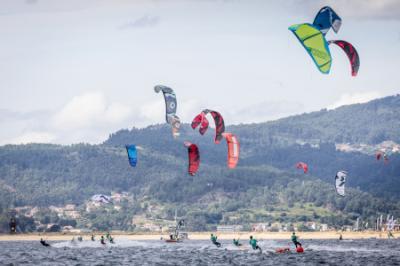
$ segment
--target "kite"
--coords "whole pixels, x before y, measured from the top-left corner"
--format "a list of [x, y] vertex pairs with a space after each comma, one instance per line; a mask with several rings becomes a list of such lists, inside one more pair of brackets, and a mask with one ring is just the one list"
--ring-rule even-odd
[[338, 171], [335, 177], [335, 186], [337, 194], [341, 196], [345, 196], [345, 185], [346, 181], [347, 173], [346, 171]]
[[236, 167], [237, 163], [238, 163], [240, 150], [240, 146], [239, 142], [237, 138], [234, 134], [230, 133], [223, 133], [223, 135], [225, 138], [227, 142], [228, 148], [228, 157], [227, 161], [228, 167], [232, 169]]
[[194, 176], [197, 171], [198, 171], [200, 163], [200, 155], [199, 150], [196, 144], [193, 144], [189, 142], [185, 141], [184, 144], [184, 146], [188, 148], [188, 158], [189, 162], [188, 167], [188, 173], [193, 176]]
[[298, 162], [296, 165], [296, 168], [299, 169], [303, 169], [303, 172], [306, 173], [308, 172], [308, 165], [306, 163], [302, 162]]
[[342, 21], [340, 17], [337, 14], [331, 7], [325, 6], [326, 7], [321, 8], [319, 12], [317, 14], [312, 25], [319, 29], [325, 36], [331, 27], [333, 29], [335, 33], [339, 33], [338, 32], [341, 26]]
[[155, 92], [158, 93], [161, 91], [163, 92], [165, 102], [166, 110], [166, 122], [172, 126], [172, 132], [174, 137], [175, 137], [179, 136], [180, 120], [180, 118], [176, 115], [177, 105], [176, 95], [172, 89], [168, 87], [162, 85], [158, 85], [154, 87]]
[[300, 42], [309, 54], [313, 60], [315, 64], [321, 73], [327, 74], [330, 72], [331, 64], [332, 60], [328, 44], [324, 36], [321, 31], [314, 26], [305, 22], [304, 24], [298, 24], [290, 26], [289, 28], [295, 35]]
[[215, 138], [214, 140], [216, 144], [220, 143], [223, 137], [222, 133], [223, 134], [225, 130], [224, 120], [220, 113], [219, 112], [207, 109], [204, 109], [201, 113], [194, 118], [191, 124], [192, 129], [194, 129], [200, 125], [199, 130], [200, 134], [203, 135], [207, 130], [209, 126], [209, 123], [206, 117], [207, 114], [210, 113], [214, 120], [215, 124]]
[[330, 44], [329, 45], [333, 43], [340, 47], [346, 54], [350, 62], [351, 68], [351, 72], [353, 77], [357, 76], [358, 71], [360, 66], [360, 61], [358, 53], [354, 46], [348, 42], [341, 40], [332, 40], [328, 42]]
[[128, 154], [129, 163], [132, 167], [136, 167], [137, 161], [137, 150], [135, 145], [126, 145], [127, 154]]

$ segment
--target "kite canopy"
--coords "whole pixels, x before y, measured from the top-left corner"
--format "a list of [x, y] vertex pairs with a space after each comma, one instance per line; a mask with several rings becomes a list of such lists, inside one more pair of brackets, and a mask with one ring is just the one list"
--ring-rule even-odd
[[197, 171], [198, 171], [200, 163], [200, 155], [199, 150], [196, 144], [193, 144], [189, 142], [185, 141], [184, 144], [184, 146], [188, 148], [188, 161], [189, 159], [188, 168], [188, 173], [193, 176], [194, 176]]
[[227, 142], [228, 148], [228, 157], [227, 161], [228, 167], [232, 169], [235, 168], [239, 160], [240, 146], [239, 142], [237, 138], [234, 134], [230, 133], [223, 133], [223, 135], [225, 138]]
[[387, 153], [383, 151], [378, 151], [376, 154], [376, 159], [379, 160], [383, 157], [385, 165], [386, 164], [390, 163], [389, 162], [389, 157]]
[[321, 73], [328, 74], [330, 71], [332, 61], [330, 52], [327, 41], [321, 31], [312, 25], [307, 23], [302, 24], [298, 24], [290, 26], [289, 28], [295, 35], [311, 57]]
[[209, 123], [206, 117], [207, 114], [210, 113], [214, 120], [215, 124], [215, 140], [214, 140], [216, 144], [220, 143], [223, 137], [222, 135], [225, 131], [224, 120], [220, 113], [216, 111], [208, 109], [204, 109], [201, 113], [194, 118], [191, 125], [193, 130], [194, 129], [200, 125], [199, 131], [202, 136], [207, 130], [209, 125]]
[[99, 203], [110, 203], [112, 202], [110, 197], [106, 195], [100, 194], [96, 194], [91, 197], [91, 201]]
[[179, 136], [180, 120], [180, 118], [176, 115], [177, 105], [176, 95], [172, 89], [168, 87], [162, 85], [158, 85], [154, 87], [155, 92], [158, 93], [161, 91], [163, 92], [166, 108], [166, 122], [172, 126], [173, 137], [174, 136], [175, 137]]
[[317, 14], [314, 20], [313, 25], [323, 33], [323, 35], [326, 35], [330, 28], [332, 28], [336, 34], [338, 32], [341, 26], [342, 20], [332, 8], [328, 6], [324, 6], [326, 7], [321, 8], [319, 12]]
[[352, 75], [353, 76], [357, 76], [360, 64], [359, 56], [357, 51], [354, 47], [353, 45], [348, 42], [341, 40], [332, 40], [328, 43], [331, 44], [333, 43], [340, 47], [346, 54], [349, 59], [351, 67]]
[[376, 160], [380, 160], [382, 156], [383, 153], [381, 152], [377, 152], [376, 155]]
[[199, 129], [199, 133], [202, 135], [204, 135], [207, 130], [209, 126], [209, 122], [206, 116], [202, 111], [201, 113], [194, 118], [191, 124], [192, 129], [194, 129], [200, 125]]
[[308, 165], [306, 163], [302, 162], [298, 162], [296, 165], [296, 168], [299, 169], [303, 169], [303, 172], [306, 173], [308, 172]]
[[337, 194], [341, 196], [345, 196], [345, 185], [347, 176], [347, 172], [342, 170], [340, 171], [338, 171], [335, 177], [335, 186]]
[[137, 161], [137, 150], [135, 145], [126, 145], [127, 154], [128, 154], [129, 163], [132, 167], [136, 167]]

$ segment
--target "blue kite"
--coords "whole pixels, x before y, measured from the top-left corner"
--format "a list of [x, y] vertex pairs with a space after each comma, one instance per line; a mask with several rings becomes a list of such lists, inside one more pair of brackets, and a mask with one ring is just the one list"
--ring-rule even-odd
[[133, 167], [136, 167], [137, 161], [137, 150], [135, 145], [126, 145], [126, 148], [130, 165]]

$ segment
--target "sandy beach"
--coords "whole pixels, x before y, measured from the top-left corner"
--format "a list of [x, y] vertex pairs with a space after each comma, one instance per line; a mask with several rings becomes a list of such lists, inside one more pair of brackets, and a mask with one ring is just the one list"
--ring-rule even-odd
[[[381, 232], [368, 231], [364, 232], [350, 232], [329, 231], [325, 232], [296, 232], [300, 239], [338, 239], [341, 233], [344, 239], [367, 239], [371, 238], [382, 239], [387, 239], [387, 232]], [[77, 233], [69, 233], [65, 234], [61, 233], [33, 233], [29, 234], [0, 234], [0, 241], [37, 241], [41, 238], [44, 238], [50, 241], [63, 241], [70, 240], [75, 236], [81, 235], [85, 239], [89, 238], [91, 234], [85, 233], [81, 234]], [[241, 239], [245, 239], [252, 235], [258, 239], [290, 239], [291, 232], [239, 232], [235, 233], [227, 232], [216, 233], [216, 234], [219, 239], [227, 239], [227, 240], [240, 237]], [[169, 237], [167, 233], [138, 233], [116, 232], [110, 232], [116, 239], [143, 240], [158, 240]], [[194, 240], [205, 240], [209, 239], [211, 233], [215, 233], [215, 232], [188, 232], [189, 239]], [[400, 238], [400, 232], [395, 232], [394, 234], [395, 238]], [[96, 232], [95, 234], [97, 238], [106, 233], [100, 233]]]

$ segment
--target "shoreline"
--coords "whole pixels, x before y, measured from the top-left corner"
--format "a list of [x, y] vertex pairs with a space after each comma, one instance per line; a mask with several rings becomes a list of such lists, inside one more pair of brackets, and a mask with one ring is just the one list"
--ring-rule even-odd
[[[290, 239], [292, 232], [188, 232], [189, 240], [209, 240], [210, 234], [213, 233], [217, 235], [220, 240], [231, 240], [235, 238], [247, 239], [251, 235], [260, 240], [279, 240]], [[366, 239], [370, 238], [383, 239], [388, 239], [387, 232], [376, 232], [374, 231], [358, 232], [325, 231], [327, 232], [296, 232], [296, 233], [300, 239], [339, 239], [339, 235], [342, 234], [343, 239]], [[81, 235], [86, 240], [90, 239], [91, 233], [29, 233], [25, 234], [0, 234], [0, 241], [39, 241], [41, 237], [49, 241], [68, 241], [77, 236]], [[117, 231], [111, 231], [112, 236], [117, 239], [138, 240], [160, 240], [162, 236], [164, 239], [168, 238], [168, 233], [148, 232], [150, 233], [133, 233]], [[101, 236], [105, 234], [105, 232], [93, 232], [97, 239]], [[392, 232], [395, 238], [400, 238], [400, 232]]]

